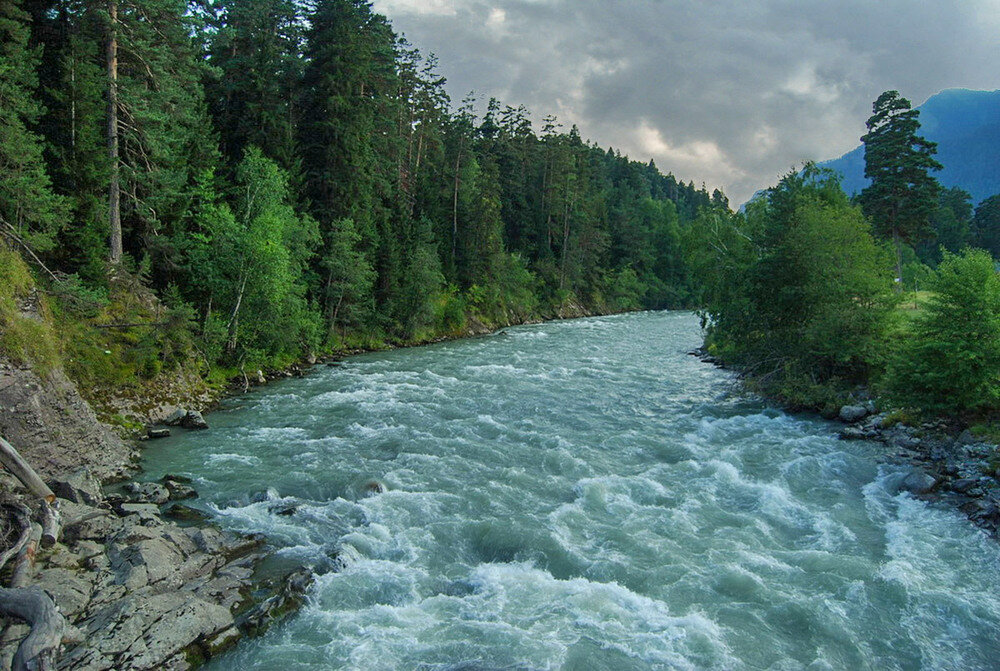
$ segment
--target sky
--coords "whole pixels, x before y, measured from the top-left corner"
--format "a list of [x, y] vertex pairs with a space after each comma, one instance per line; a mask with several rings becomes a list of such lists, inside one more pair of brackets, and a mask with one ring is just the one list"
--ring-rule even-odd
[[528, 106], [535, 121], [554, 113], [567, 129], [575, 123], [585, 139], [617, 148], [637, 161], [654, 160], [661, 171], [712, 189], [721, 188], [736, 205], [805, 161], [833, 159], [858, 145], [874, 100], [883, 90], [896, 89], [916, 106], [943, 88], [1000, 89], [1000, 0], [374, 0], [373, 4], [421, 53], [437, 55], [452, 100], [459, 101], [474, 90], [483, 102], [494, 96], [504, 104]]

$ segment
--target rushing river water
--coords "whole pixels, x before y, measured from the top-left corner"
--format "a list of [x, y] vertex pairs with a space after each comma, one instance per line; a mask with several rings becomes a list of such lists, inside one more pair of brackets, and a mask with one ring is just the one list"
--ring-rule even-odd
[[[236, 398], [208, 418], [213, 429], [155, 442], [147, 452], [148, 476], [179, 472], [195, 478], [204, 505], [223, 527], [266, 534], [278, 549], [275, 562], [328, 568], [335, 551], [350, 559], [345, 570], [320, 575], [303, 610], [284, 624], [214, 663], [214, 669], [581, 669], [984, 669], [1000, 667], [1000, 549], [959, 515], [894, 491], [899, 469], [878, 463], [878, 445], [837, 441], [832, 423], [783, 413], [734, 394], [732, 377], [685, 354], [700, 341], [697, 319], [689, 313], [646, 313], [512, 328], [491, 337], [363, 356]], [[382, 481], [389, 491], [366, 497], [366, 483]]]

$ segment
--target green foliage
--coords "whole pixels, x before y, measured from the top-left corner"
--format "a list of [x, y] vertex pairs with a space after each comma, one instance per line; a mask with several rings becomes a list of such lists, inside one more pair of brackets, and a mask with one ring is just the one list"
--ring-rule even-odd
[[703, 216], [691, 234], [692, 255], [701, 249], [706, 258], [689, 260], [697, 276], [706, 276], [705, 289], [708, 300], [708, 339], [720, 355], [741, 367], [759, 388], [787, 397], [798, 405], [818, 407], [832, 402], [831, 396], [864, 379], [879, 363], [882, 338], [893, 303], [884, 250], [875, 242], [860, 211], [849, 204], [833, 175], [807, 167], [802, 176], [792, 172], [748, 207], [746, 217]]
[[974, 244], [990, 252], [994, 258], [1000, 258], [1000, 193], [983, 200], [977, 207], [972, 224], [972, 233]]
[[43, 374], [57, 367], [61, 361], [59, 343], [54, 331], [44, 299], [36, 291], [34, 281], [27, 266], [15, 252], [0, 243], [0, 352], [13, 360], [34, 365], [37, 370]]
[[947, 414], [982, 413], [1000, 408], [1000, 282], [989, 254], [978, 249], [957, 255], [946, 254], [931, 288], [933, 293], [923, 312], [918, 315], [909, 334], [903, 341], [887, 375], [886, 385], [892, 399], [898, 404], [928, 413]]
[[865, 175], [872, 183], [861, 192], [860, 201], [865, 213], [871, 220], [877, 233], [894, 242], [897, 250], [897, 279], [902, 277], [901, 242], [916, 242], [928, 234], [929, 222], [937, 204], [940, 187], [930, 172], [942, 167], [933, 157], [936, 152], [936, 144], [919, 136], [919, 111], [911, 109], [911, 104], [896, 91], [885, 91], [873, 104], [873, 114], [866, 123], [868, 131], [862, 138], [865, 148]]

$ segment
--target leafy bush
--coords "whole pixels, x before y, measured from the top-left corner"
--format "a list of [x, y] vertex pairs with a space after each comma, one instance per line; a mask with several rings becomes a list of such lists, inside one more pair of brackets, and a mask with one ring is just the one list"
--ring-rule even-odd
[[1000, 282], [989, 254], [979, 249], [956, 255], [946, 253], [931, 286], [933, 294], [923, 312], [916, 316], [911, 330], [901, 344], [888, 372], [886, 384], [891, 399], [900, 405], [933, 414], [976, 414], [1000, 408]]

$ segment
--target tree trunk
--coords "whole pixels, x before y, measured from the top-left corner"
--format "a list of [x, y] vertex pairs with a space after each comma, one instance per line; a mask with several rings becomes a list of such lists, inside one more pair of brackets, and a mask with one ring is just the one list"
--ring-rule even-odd
[[458, 199], [460, 183], [460, 173], [461, 151], [460, 149], [456, 157], [453, 196], [453, 221], [452, 242], [451, 257], [452, 267], [457, 273], [456, 254], [457, 250], [458, 216]]
[[235, 351], [237, 342], [238, 317], [247, 282], [247, 277], [245, 274], [241, 281], [236, 302], [232, 311], [230, 319], [227, 328], [227, 348], [230, 352]]
[[117, 39], [118, 23], [118, 7], [117, 0], [109, 0], [110, 22], [106, 56], [108, 79], [108, 151], [111, 171], [109, 189], [109, 222], [110, 240], [109, 261], [112, 266], [116, 266], [120, 263], [122, 255], [122, 232], [120, 216], [120, 175], [119, 152], [118, 91], [118, 43]]
[[895, 249], [896, 261], [896, 293], [903, 293], [902, 264], [902, 243], [897, 229], [893, 229], [893, 240]]

